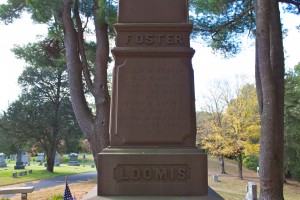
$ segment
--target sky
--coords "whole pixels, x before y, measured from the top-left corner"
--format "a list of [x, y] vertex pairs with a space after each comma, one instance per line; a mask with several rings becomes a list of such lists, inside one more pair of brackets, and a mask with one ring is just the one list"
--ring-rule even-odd
[[[192, 61], [194, 70], [195, 82], [195, 86], [196, 108], [201, 104], [201, 100], [208, 88], [210, 88], [214, 81], [224, 80], [232, 83], [239, 75], [248, 77], [249, 82], [254, 82], [254, 49], [253, 40], [245, 38], [243, 51], [234, 58], [226, 59], [219, 55], [213, 54], [210, 48], [205, 46], [205, 44], [199, 40], [191, 42], [191, 47], [195, 49], [196, 51]], [[8, 105], [18, 98], [21, 91], [17, 83], [18, 78], [22, 72], [23, 68], [26, 64], [22, 60], [18, 60], [11, 51], [14, 45], [24, 45], [30, 42], [35, 42], [37, 39], [37, 35], [43, 35], [47, 33], [47, 28], [45, 25], [37, 24], [33, 24], [29, 16], [25, 14], [22, 18], [9, 25], [5, 25], [0, 21], [0, 94], [0, 112], [7, 109]], [[300, 60], [300, 50], [299, 46], [300, 42], [300, 31], [296, 30], [295, 26], [300, 25], [300, 16], [288, 14], [284, 14], [282, 21], [284, 25], [288, 30], [288, 36], [285, 37], [284, 41], [286, 69], [293, 68]], [[6, 0], [0, 0], [0, 4], [6, 2]]]

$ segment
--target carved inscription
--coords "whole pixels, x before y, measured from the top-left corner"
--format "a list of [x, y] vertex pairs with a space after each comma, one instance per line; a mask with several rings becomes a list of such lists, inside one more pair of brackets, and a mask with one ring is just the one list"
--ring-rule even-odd
[[134, 43], [137, 44], [145, 44], [150, 45], [155, 44], [160, 45], [164, 44], [169, 45], [179, 45], [183, 44], [183, 38], [182, 34], [176, 33], [153, 33], [141, 34], [136, 33], [138, 34], [127, 34], [126, 37], [126, 44]]
[[118, 165], [114, 170], [114, 179], [119, 182], [130, 182], [134, 181], [153, 182], [158, 182], [181, 181], [185, 181], [191, 178], [191, 169], [186, 165], [129, 165], [123, 164], [125, 165]]
[[174, 141], [180, 142], [186, 133], [190, 133], [191, 129], [190, 125], [190, 107], [191, 101], [190, 96], [189, 77], [188, 68], [177, 58], [172, 60], [128, 60], [124, 66], [120, 67], [118, 76], [119, 94], [118, 92], [119, 99], [117, 113], [118, 132], [125, 134], [127, 139], [133, 138], [137, 141], [141, 140], [152, 142], [158, 140], [166, 139], [171, 142]]

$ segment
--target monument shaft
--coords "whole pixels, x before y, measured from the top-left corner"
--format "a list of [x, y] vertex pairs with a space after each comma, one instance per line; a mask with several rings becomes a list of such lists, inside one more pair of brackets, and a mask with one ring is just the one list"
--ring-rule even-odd
[[114, 25], [116, 33], [116, 47], [112, 50], [115, 60], [115, 66], [113, 72], [113, 80], [110, 125], [110, 132], [111, 146], [99, 153], [98, 190], [98, 195], [174, 195], [178, 196], [183, 195], [207, 195], [207, 156], [195, 147], [196, 124], [193, 70], [191, 62], [194, 51], [190, 46], [189, 37], [192, 30], [192, 25], [188, 23], [187, 0], [119, 0], [118, 23]]

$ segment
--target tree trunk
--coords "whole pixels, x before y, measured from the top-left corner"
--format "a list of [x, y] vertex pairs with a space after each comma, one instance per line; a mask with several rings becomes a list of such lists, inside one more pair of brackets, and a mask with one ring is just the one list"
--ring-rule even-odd
[[[84, 44], [82, 34], [80, 34], [80, 28], [78, 28], [79, 32], [76, 31], [71, 15], [72, 4], [72, 0], [64, 0], [64, 8], [62, 13], [62, 17], [64, 32], [64, 38], [66, 50], [66, 55], [70, 93], [72, 105], [76, 118], [80, 127], [87, 137], [87, 138], [90, 143], [96, 166], [97, 166], [97, 156], [101, 151], [109, 145], [109, 133], [108, 135], [110, 100], [107, 84], [107, 67], [109, 55], [109, 45], [108, 40], [107, 25], [104, 20], [99, 22], [98, 12], [99, 6], [95, 0], [95, 11], [94, 15], [96, 35], [96, 55], [94, 65], [95, 70], [94, 77], [94, 84], [91, 86], [91, 80], [88, 80], [88, 74], [85, 78], [88, 83], [90, 91], [93, 95], [95, 99], [96, 109], [96, 116], [94, 116], [88, 106], [84, 93], [83, 78], [82, 76], [84, 67], [83, 64], [87, 64], [82, 60], [84, 56], [79, 54], [86, 53], [82, 49]], [[77, 17], [77, 27], [83, 26]], [[85, 68], [85, 75], [89, 69]]]
[[49, 144], [48, 151], [46, 152], [47, 154], [47, 171], [52, 172], [54, 171], [54, 163], [56, 150], [57, 142], [52, 142], [50, 143]]
[[274, 156], [275, 163], [274, 167], [276, 171], [276, 177], [274, 180], [275, 188], [276, 188], [275, 192], [278, 199], [283, 199], [284, 170], [284, 97], [285, 93], [284, 86], [284, 76], [285, 72], [284, 59], [283, 45], [282, 30], [280, 18], [280, 13], [279, 6], [277, 1], [271, 1], [271, 22], [270, 26], [271, 32], [271, 61], [273, 72], [274, 79], [274, 83], [276, 87], [275, 93], [276, 97], [276, 115], [274, 116], [275, 126], [275, 158]]
[[226, 174], [225, 170], [224, 155], [222, 154], [219, 158], [220, 169], [220, 173], [222, 174]]
[[261, 121], [260, 154], [259, 158], [260, 162], [260, 199], [280, 200], [283, 199], [283, 116], [284, 82], [284, 64], [282, 46], [282, 37], [278, 5], [276, 1], [260, 0], [255, 1], [256, 23], [257, 28], [256, 37], [256, 77], [258, 98], [260, 103]]
[[238, 166], [238, 179], [243, 180], [242, 167], [242, 154], [239, 153], [237, 156]]

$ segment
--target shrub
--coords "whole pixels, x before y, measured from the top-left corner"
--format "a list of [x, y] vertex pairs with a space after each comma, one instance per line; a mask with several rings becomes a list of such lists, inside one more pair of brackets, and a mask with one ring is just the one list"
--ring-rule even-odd
[[247, 168], [251, 170], [252, 170], [256, 171], [258, 166], [259, 166], [259, 158], [257, 156], [253, 155], [247, 155], [249, 156], [245, 156], [243, 159], [243, 165]]
[[51, 200], [63, 200], [63, 195], [59, 194], [52, 196], [48, 199]]

